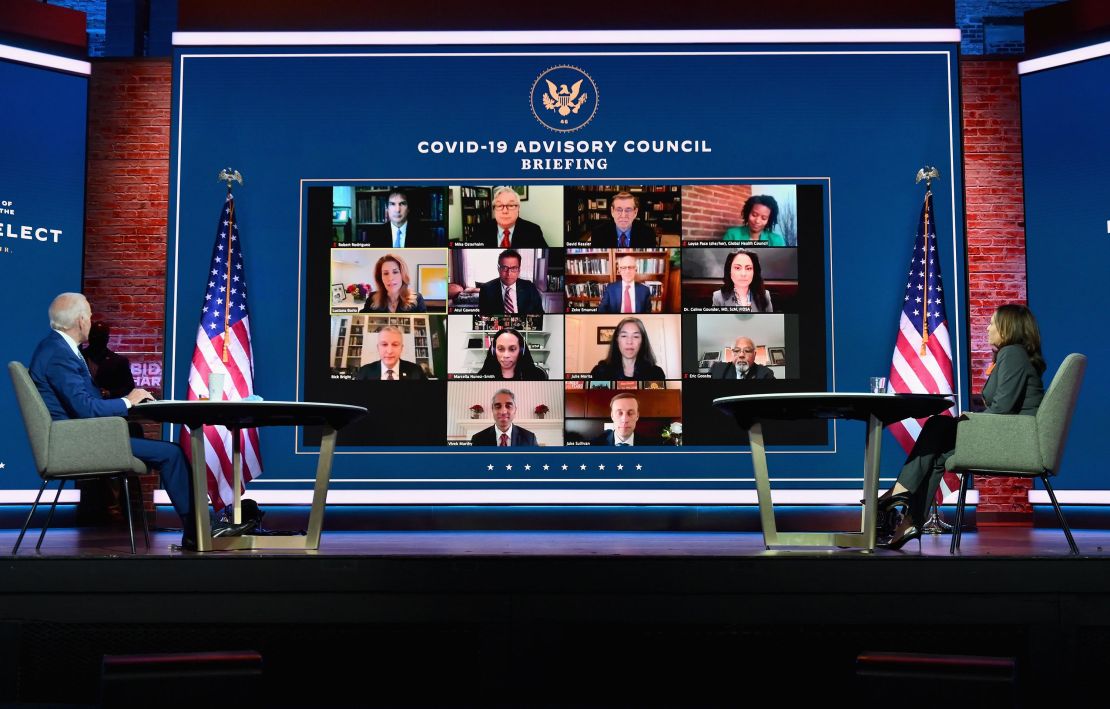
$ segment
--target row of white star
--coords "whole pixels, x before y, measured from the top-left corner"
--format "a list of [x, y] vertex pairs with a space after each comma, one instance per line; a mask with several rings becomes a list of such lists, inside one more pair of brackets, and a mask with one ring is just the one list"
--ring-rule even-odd
[[[524, 471], [529, 471], [533, 468], [531, 464], [526, 464], [522, 467]], [[581, 464], [578, 466], [581, 471], [587, 470], [589, 466], [585, 464]], [[513, 470], [513, 464], [505, 464], [505, 470], [509, 471]], [[624, 470], [624, 464], [618, 464], [614, 467], [619, 471]], [[487, 464], [487, 470], [492, 472], [495, 468], [494, 464]], [[607, 467], [603, 464], [599, 464], [597, 467], [599, 471], [604, 471]], [[562, 471], [567, 471], [571, 466], [564, 464], [560, 467]], [[635, 470], [639, 471], [643, 469], [643, 464], [635, 464]], [[548, 471], [551, 466], [545, 463], [542, 467], [543, 471]]]

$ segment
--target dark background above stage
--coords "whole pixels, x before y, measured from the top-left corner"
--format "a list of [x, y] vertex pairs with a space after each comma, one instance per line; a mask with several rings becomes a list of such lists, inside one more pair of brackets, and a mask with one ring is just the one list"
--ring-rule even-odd
[[955, 26], [955, 7], [953, 2], [919, 3], [878, 3], [873, 0], [844, 0], [834, 3], [818, 0], [781, 0], [777, 2], [720, 2], [716, 0], [691, 0], [669, 12], [656, 12], [644, 3], [625, 0], [600, 4], [586, 0], [518, 5], [498, 11], [464, 3], [396, 2], [352, 2], [348, 0], [317, 0], [309, 4], [300, 0], [191, 0], [179, 2], [179, 31], [301, 31], [408, 30], [422, 31], [615, 29], [682, 29], [873, 28], [939, 28]]

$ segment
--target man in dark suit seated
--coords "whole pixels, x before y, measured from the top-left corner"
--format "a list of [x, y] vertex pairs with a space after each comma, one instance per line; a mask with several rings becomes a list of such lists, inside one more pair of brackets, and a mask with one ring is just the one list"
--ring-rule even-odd
[[[78, 293], [63, 293], [56, 297], [49, 308], [50, 325], [53, 331], [37, 345], [31, 360], [29, 372], [53, 421], [102, 417], [125, 417], [132, 406], [153, 397], [146, 389], [134, 388], [121, 397], [104, 399], [78, 349], [79, 345], [87, 342], [91, 328], [91, 308], [85, 297]], [[186, 531], [182, 541], [183, 546], [195, 549], [192, 519], [194, 507], [191, 491], [189, 468], [181, 446], [171, 442], [132, 437], [131, 446], [133, 456], [160, 470], [163, 485]], [[219, 527], [213, 531], [216, 536], [241, 533], [256, 524], [253, 519], [249, 524]]]
[[433, 233], [409, 219], [411, 215], [407, 193], [400, 189], [390, 192], [386, 208], [387, 222], [373, 225], [365, 231], [365, 243], [373, 247], [386, 248], [406, 248], [443, 246]]
[[649, 288], [642, 284], [636, 283], [637, 268], [635, 256], [627, 255], [619, 258], [617, 267], [621, 279], [608, 285], [603, 292], [597, 311], [599, 313], [651, 313], [651, 296]]
[[520, 447], [534, 447], [538, 445], [534, 433], [513, 424], [517, 409], [513, 392], [507, 389], [500, 389], [494, 393], [491, 402], [491, 411], [495, 424], [476, 433], [471, 437], [471, 441], [474, 446]]
[[524, 279], [519, 279], [521, 256], [517, 251], [510, 249], [502, 252], [498, 258], [498, 267], [499, 279], [491, 280], [481, 286], [479, 294], [479, 312], [484, 315], [495, 314], [540, 314], [544, 313], [542, 298], [538, 290], [532, 282]]
[[734, 356], [732, 362], [715, 362], [710, 369], [711, 378], [718, 379], [770, 380], [775, 379], [774, 373], [770, 368], [755, 363], [756, 349], [752, 340], [746, 337], [738, 337], [732, 350]]
[[540, 226], [532, 222], [519, 218], [520, 204], [520, 197], [511, 187], [504, 186], [494, 189], [492, 202], [493, 222], [480, 224], [476, 234], [476, 240], [480, 240], [485, 247], [515, 248], [546, 248], [547, 244], [545, 240]]
[[662, 443], [660, 439], [644, 434], [637, 434], [635, 430], [640, 416], [637, 397], [633, 394], [628, 392], [616, 394], [610, 401], [611, 413], [611, 419], [614, 425], [614, 429], [606, 431], [603, 435], [593, 441], [594, 446], [658, 446]]
[[360, 380], [387, 381], [412, 381], [427, 379], [421, 367], [414, 363], [400, 359], [404, 348], [403, 333], [399, 327], [388, 325], [379, 329], [377, 347], [379, 359], [361, 367], [356, 374], [356, 379]]
[[600, 224], [592, 230], [591, 241], [591, 248], [656, 248], [656, 236], [651, 226], [635, 221], [638, 211], [638, 199], [631, 193], [624, 190], [614, 195], [610, 203], [613, 220]]

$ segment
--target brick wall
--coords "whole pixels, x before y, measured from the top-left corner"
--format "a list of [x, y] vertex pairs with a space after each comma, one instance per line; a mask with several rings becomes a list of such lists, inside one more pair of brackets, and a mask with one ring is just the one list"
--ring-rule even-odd
[[741, 212], [744, 204], [751, 194], [751, 187], [747, 185], [696, 185], [682, 189], [682, 223], [683, 237], [697, 239], [720, 239], [727, 227], [742, 225]]
[[[981, 391], [991, 354], [986, 338], [986, 329], [994, 309], [1000, 304], [1026, 301], [1026, 277], [1019, 82], [1015, 60], [965, 58], [961, 65], [962, 110], [969, 278], [972, 390]], [[996, 478], [976, 481], [981, 496], [976, 516], [980, 524], [1032, 524], [1032, 509], [1028, 501], [1029, 480]]]
[[[167, 60], [128, 60], [95, 60], [89, 84], [89, 114], [84, 275], [83, 291], [93, 306], [95, 315], [107, 321], [113, 329], [109, 347], [131, 358], [133, 366], [147, 364], [160, 370], [163, 354], [170, 132], [171, 63]], [[149, 506], [155, 477], [151, 476], [142, 486]], [[160, 387], [144, 386], [160, 396]], [[157, 435], [157, 426], [147, 436]]]

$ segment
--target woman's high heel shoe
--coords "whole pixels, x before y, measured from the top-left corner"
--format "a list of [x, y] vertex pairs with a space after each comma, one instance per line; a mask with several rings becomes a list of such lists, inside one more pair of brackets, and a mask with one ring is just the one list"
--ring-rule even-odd
[[895, 531], [890, 539], [878, 544], [879, 547], [892, 550], [899, 550], [908, 542], [914, 539], [918, 539], [919, 553], [921, 552], [921, 543], [920, 539], [922, 532], [921, 527], [915, 523], [911, 515], [907, 513], [902, 519]]
[[880, 539], [892, 536], [904, 517], [902, 510], [908, 509], [911, 495], [908, 491], [892, 495], [889, 491], [880, 498], [877, 506], [876, 525], [876, 536]]

